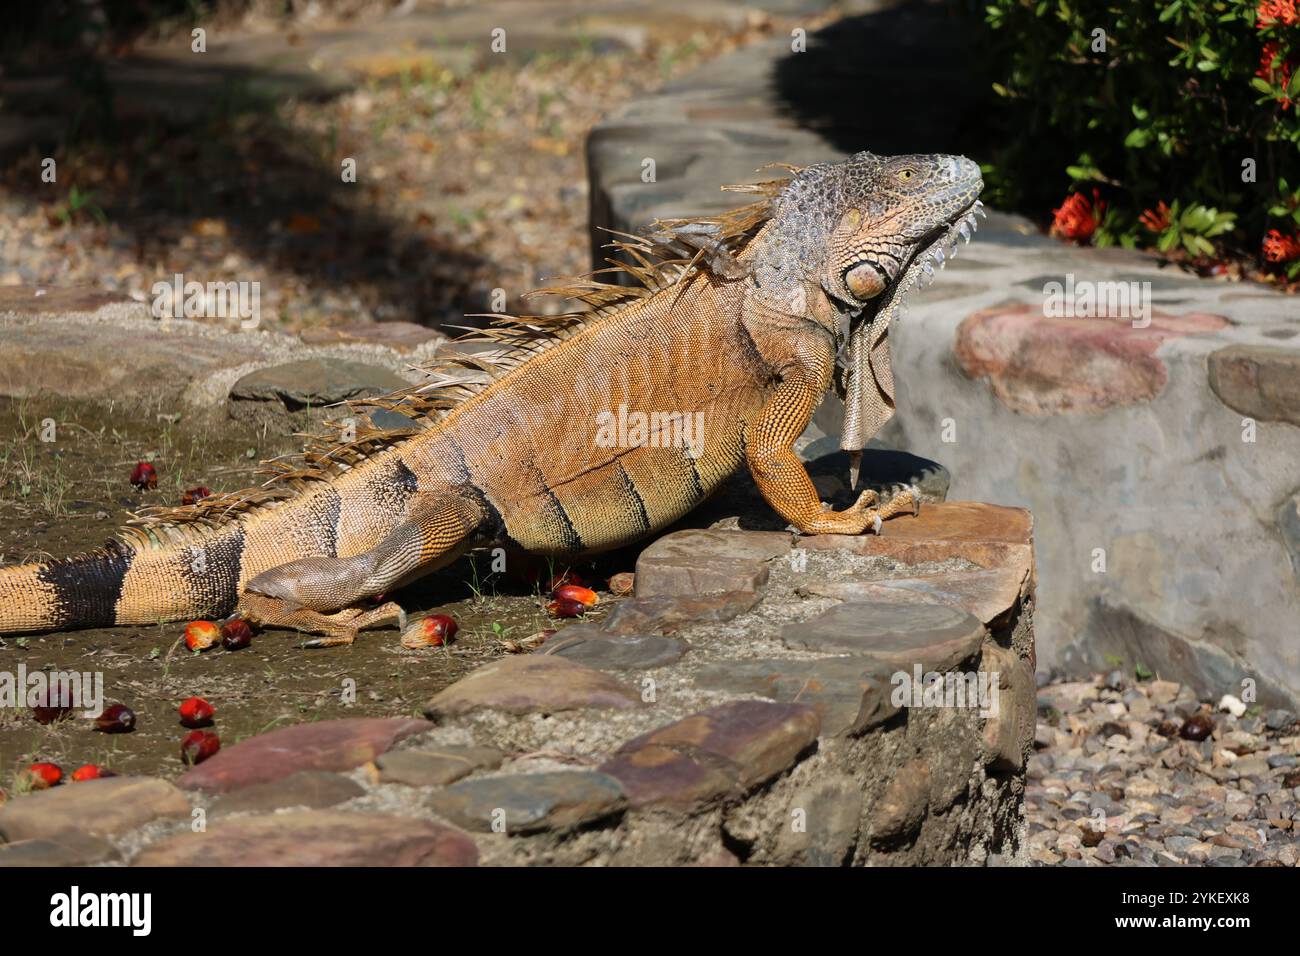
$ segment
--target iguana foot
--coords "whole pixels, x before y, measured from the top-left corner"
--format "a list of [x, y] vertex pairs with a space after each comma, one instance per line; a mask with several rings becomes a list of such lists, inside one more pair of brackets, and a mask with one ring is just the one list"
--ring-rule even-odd
[[371, 608], [352, 607], [326, 614], [306, 608], [281, 599], [246, 591], [241, 597], [235, 614], [264, 627], [290, 629], [324, 636], [302, 643], [303, 648], [331, 647], [351, 644], [360, 630], [394, 624], [400, 627], [404, 626], [406, 617], [404, 610], [393, 601]]
[[869, 489], [863, 492], [852, 506], [840, 512], [827, 512], [811, 520], [803, 530], [808, 534], [861, 534], [869, 528], [876, 534], [880, 533], [884, 520], [903, 513], [919, 514], [919, 498], [915, 490], [909, 488], [900, 492], [879, 508], [871, 507], [879, 502], [879, 495], [874, 491]]

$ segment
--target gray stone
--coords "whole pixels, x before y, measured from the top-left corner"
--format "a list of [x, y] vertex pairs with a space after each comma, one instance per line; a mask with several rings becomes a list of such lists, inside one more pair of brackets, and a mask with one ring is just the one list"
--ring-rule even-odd
[[778, 701], [797, 702], [811, 707], [819, 716], [822, 736], [856, 735], [881, 724], [899, 711], [890, 701], [890, 683], [877, 660], [858, 657], [838, 657], [813, 660], [802, 660], [786, 658], [738, 660], [706, 664], [694, 675], [698, 686], [744, 694], [758, 694]]
[[921, 825], [929, 803], [930, 769], [923, 760], [913, 760], [899, 769], [880, 797], [871, 807], [869, 813], [871, 841], [877, 845], [885, 845], [911, 837]]
[[1270, 730], [1279, 731], [1288, 727], [1297, 720], [1295, 713], [1289, 710], [1279, 708], [1268, 711], [1265, 715], [1265, 724]]
[[542, 648], [543, 654], [555, 654], [588, 666], [603, 669], [627, 670], [656, 668], [670, 664], [681, 658], [690, 645], [680, 638], [655, 635], [633, 635], [585, 636], [549, 641]]
[[1236, 411], [1260, 421], [1274, 421], [1300, 425], [1300, 350], [1283, 346], [1233, 345], [1212, 353], [1208, 360], [1210, 386], [1223, 403]]
[[291, 807], [314, 809], [332, 806], [363, 795], [366, 791], [359, 784], [341, 774], [314, 770], [295, 773], [281, 779], [253, 785], [225, 794], [214, 801], [209, 814], [215, 818], [235, 813], [264, 812]]
[[671, 633], [684, 626], [695, 623], [723, 623], [731, 620], [756, 606], [761, 598], [754, 591], [730, 591], [720, 593], [687, 597], [675, 597], [665, 596], [633, 599], [620, 602], [601, 624], [601, 630], [611, 634]]
[[107, 840], [83, 833], [69, 831], [41, 839], [25, 840], [13, 843], [0, 844], [0, 867], [61, 867], [84, 866], [118, 861], [121, 855]]
[[432, 822], [400, 816], [353, 813], [330, 810], [306, 810], [237, 818], [214, 822], [202, 833], [185, 831], [148, 846], [132, 861], [132, 865], [171, 867], [254, 866], [313, 867], [338, 866], [474, 866], [479, 856], [474, 842], [463, 832]]
[[789, 799], [789, 810], [777, 840], [773, 861], [789, 865], [826, 867], [843, 865], [856, 843], [862, 807], [861, 787], [851, 778], [840, 774], [828, 774], [795, 791]]
[[640, 698], [619, 681], [600, 671], [554, 656], [536, 654], [505, 658], [484, 665], [433, 697], [426, 706], [425, 713], [432, 719], [443, 719], [482, 709], [497, 710], [512, 714], [549, 713], [590, 708], [632, 709], [640, 705]]
[[437, 813], [466, 828], [484, 832], [529, 833], [545, 830], [564, 830], [590, 823], [621, 812], [626, 804], [622, 788], [616, 779], [603, 773], [586, 771], [558, 771], [542, 773], [505, 775], [462, 781], [436, 792], [430, 797], [429, 805]]
[[383, 394], [406, 387], [409, 383], [385, 368], [342, 359], [310, 358], [254, 370], [241, 378], [231, 387], [230, 398], [236, 401], [280, 402], [290, 411], [331, 404], [349, 399]]
[[817, 739], [820, 723], [815, 711], [806, 705], [746, 700], [739, 700], [717, 706], [639, 736], [623, 745], [617, 753], [626, 754], [650, 746], [681, 752], [703, 752], [728, 761], [737, 768], [741, 787], [750, 788], [766, 781], [789, 768]]
[[783, 532], [710, 530], [692, 529], [676, 532], [658, 539], [641, 552], [636, 564], [635, 591], [638, 598], [661, 596], [677, 597], [715, 592], [753, 591], [767, 582], [770, 560], [790, 550], [791, 536]]
[[142, 777], [115, 777], [80, 782], [33, 793], [10, 800], [0, 806], [0, 839], [10, 842], [58, 837], [70, 831], [101, 837], [115, 836], [155, 820], [188, 818], [191, 811], [190, 801], [172, 784], [159, 779]]
[[943, 605], [864, 602], [842, 604], [831, 608], [809, 621], [787, 625], [782, 632], [782, 643], [793, 649], [848, 653], [870, 656], [882, 665], [908, 670], [918, 663], [924, 672], [948, 672], [977, 653], [985, 635], [983, 623], [965, 611]]
[[391, 751], [378, 757], [375, 762], [379, 772], [380, 783], [394, 783], [412, 786], [444, 786], [460, 779], [479, 769], [497, 769], [505, 755], [495, 748], [471, 746], [447, 746], [445, 747]]

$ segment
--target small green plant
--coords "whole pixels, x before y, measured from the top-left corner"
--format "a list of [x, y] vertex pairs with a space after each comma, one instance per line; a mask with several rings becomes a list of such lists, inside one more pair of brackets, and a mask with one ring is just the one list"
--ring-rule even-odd
[[67, 200], [56, 209], [56, 216], [65, 227], [71, 225], [83, 212], [88, 214], [98, 221], [101, 225], [107, 223], [107, 216], [99, 205], [95, 203], [95, 193], [91, 190], [83, 190], [74, 184], [69, 191]]

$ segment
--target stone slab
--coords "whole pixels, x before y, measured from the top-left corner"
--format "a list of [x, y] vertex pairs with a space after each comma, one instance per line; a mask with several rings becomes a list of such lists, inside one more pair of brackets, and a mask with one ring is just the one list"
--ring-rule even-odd
[[433, 697], [426, 706], [425, 713], [432, 719], [444, 719], [483, 709], [496, 710], [511, 714], [552, 713], [590, 708], [630, 709], [639, 706], [640, 699], [619, 681], [600, 671], [555, 656], [527, 655], [506, 658], [484, 665]]
[[116, 777], [79, 782], [33, 793], [0, 804], [0, 838], [9, 842], [55, 838], [72, 831], [97, 837], [116, 836], [155, 820], [188, 818], [191, 812], [190, 802], [183, 793], [170, 783], [156, 778], [136, 777]]
[[809, 621], [787, 625], [782, 632], [782, 643], [793, 649], [864, 655], [878, 662], [881, 668], [909, 670], [919, 663], [924, 672], [944, 673], [977, 655], [986, 633], [981, 621], [959, 608], [934, 604], [896, 604], [859, 602], [836, 605]]
[[429, 806], [438, 814], [465, 828], [482, 832], [529, 833], [545, 830], [563, 830], [591, 823], [621, 812], [626, 804], [622, 788], [616, 779], [604, 773], [585, 771], [557, 771], [551, 772], [495, 776], [463, 781], [436, 792], [429, 798]]

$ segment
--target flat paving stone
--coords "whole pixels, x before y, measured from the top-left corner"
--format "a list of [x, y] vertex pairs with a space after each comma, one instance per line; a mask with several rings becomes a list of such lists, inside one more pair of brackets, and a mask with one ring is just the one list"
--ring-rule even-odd
[[874, 658], [835, 657], [816, 660], [777, 658], [721, 661], [704, 665], [693, 677], [699, 687], [743, 694], [758, 694], [778, 701], [799, 703], [811, 707], [819, 716], [821, 736], [856, 735], [885, 722], [900, 710], [891, 703], [887, 668]]
[[739, 785], [746, 789], [764, 782], [791, 767], [802, 753], [814, 744], [820, 728], [819, 718], [813, 708], [800, 704], [740, 700], [719, 705], [639, 736], [621, 746], [617, 754], [628, 754], [649, 745], [686, 753], [697, 751], [723, 758], [737, 767]]
[[587, 635], [547, 642], [541, 649], [542, 654], [557, 655], [588, 666], [602, 669], [629, 670], [656, 668], [675, 662], [687, 651], [689, 644], [683, 639], [658, 635]]
[[339, 359], [312, 358], [299, 360], [255, 370], [237, 380], [230, 390], [230, 397], [237, 401], [279, 401], [292, 410], [310, 406], [317, 407], [355, 398], [384, 394], [407, 387], [408, 382], [387, 369], [363, 363]]
[[1300, 426], [1300, 349], [1281, 346], [1235, 345], [1214, 352], [1208, 357], [1209, 383], [1219, 400], [1233, 410], [1261, 421], [1282, 422]]
[[672, 533], [655, 541], [641, 553], [637, 560], [635, 592], [637, 597], [676, 596], [731, 591], [754, 591], [767, 582], [770, 560], [790, 550], [791, 536], [783, 532], [776, 532], [693, 529]]
[[389, 752], [376, 759], [380, 783], [395, 783], [410, 786], [444, 786], [460, 779], [479, 769], [497, 769], [505, 755], [495, 748], [471, 746], [448, 746], [434, 749], [402, 750]]
[[1229, 324], [1224, 317], [1201, 313], [1170, 315], [1153, 309], [1148, 327], [1136, 329], [1130, 318], [1046, 318], [1040, 305], [1019, 304], [984, 310], [964, 319], [958, 330], [953, 354], [962, 371], [971, 379], [987, 379], [996, 398], [1009, 409], [1023, 415], [1044, 416], [1065, 413], [1097, 413], [1115, 407], [1151, 401], [1164, 389], [1170, 375], [1157, 350], [1169, 339], [1217, 332]]
[[0, 867], [62, 867], [83, 866], [120, 861], [120, 855], [114, 846], [104, 839], [87, 834], [70, 831], [41, 839], [33, 839], [0, 845]]
[[266, 812], [291, 807], [318, 809], [336, 805], [365, 794], [364, 788], [349, 778], [337, 773], [310, 770], [294, 773], [281, 779], [244, 787], [219, 797], [213, 804], [209, 812], [213, 818], [235, 813]]
[[11, 799], [0, 807], [0, 838], [8, 842], [53, 838], [72, 831], [99, 837], [115, 836], [155, 820], [189, 818], [192, 807], [186, 796], [168, 781], [145, 777], [115, 777], [69, 784]]
[[303, 770], [346, 771], [371, 761], [405, 737], [431, 728], [426, 721], [401, 718], [344, 718], [280, 728], [236, 743], [182, 775], [176, 783], [180, 788], [222, 793], [252, 785], [277, 780]]
[[692, 812], [740, 789], [740, 770], [734, 763], [724, 757], [704, 752], [646, 743], [630, 748], [626, 747], [599, 767], [600, 771], [614, 777], [620, 782], [630, 805], [634, 807], [656, 806], [681, 812]]
[[937, 604], [897, 604], [859, 602], [836, 605], [811, 620], [787, 625], [782, 632], [782, 642], [791, 649], [846, 653], [868, 656], [884, 666], [908, 670], [918, 663], [925, 672], [947, 672], [977, 654], [986, 632], [981, 621], [961, 609]]
[[558, 712], [591, 708], [631, 709], [640, 705], [640, 698], [619, 681], [601, 671], [554, 656], [533, 654], [506, 658], [484, 665], [433, 697], [426, 706], [425, 713], [432, 719], [442, 719], [482, 709], [491, 709], [513, 714]]
[[352, 813], [330, 810], [305, 810], [214, 822], [202, 833], [186, 832], [164, 839], [146, 848], [131, 863], [136, 866], [270, 866], [299, 867], [375, 866], [474, 866], [478, 858], [477, 847], [466, 834], [441, 824], [406, 817]]
[[759, 603], [760, 596], [752, 591], [730, 591], [692, 597], [660, 596], [623, 601], [614, 608], [601, 625], [602, 630], [611, 634], [671, 633], [686, 625], [694, 623], [724, 623], [748, 611]]
[[485, 832], [523, 833], [568, 829], [608, 817], [623, 810], [627, 802], [617, 779], [603, 773], [587, 771], [558, 771], [542, 773], [505, 775], [462, 781], [435, 793], [430, 797], [429, 806], [437, 813], [468, 829]]
[[1018, 567], [975, 571], [958, 571], [922, 577], [889, 579], [877, 581], [838, 581], [805, 585], [808, 593], [850, 602], [872, 602], [918, 604], [941, 604], [964, 610], [988, 625], [1013, 608], [1020, 599], [1026, 581]]

